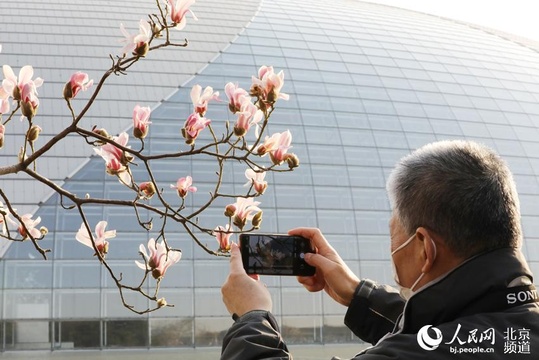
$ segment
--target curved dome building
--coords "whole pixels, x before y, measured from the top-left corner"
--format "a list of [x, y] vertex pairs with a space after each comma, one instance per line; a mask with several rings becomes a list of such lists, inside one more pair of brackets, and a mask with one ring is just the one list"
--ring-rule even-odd
[[[391, 212], [384, 188], [387, 175], [399, 158], [426, 143], [444, 139], [472, 139], [494, 148], [510, 164], [520, 195], [524, 238], [523, 251], [535, 273], [539, 271], [539, 51], [535, 46], [467, 24], [397, 8], [360, 1], [286, 0], [263, 1], [201, 0], [192, 7], [200, 21], [189, 18], [187, 27], [174, 37], [191, 41], [189, 47], [155, 52], [136, 65], [128, 76], [113, 77], [84, 122], [88, 128], [95, 123], [115, 134], [129, 128], [134, 104], [152, 106], [152, 124], [147, 145], [150, 153], [175, 152], [183, 142], [179, 130], [191, 110], [190, 90], [193, 85], [211, 86], [224, 96], [223, 86], [232, 80], [247, 88], [260, 65], [270, 65], [285, 72], [285, 91], [291, 99], [279, 103], [270, 121], [271, 131], [291, 130], [294, 150], [302, 165], [292, 173], [271, 175], [268, 190], [261, 199], [265, 217], [260, 231], [283, 233], [296, 226], [318, 226], [356, 273], [383, 283], [393, 283], [389, 254], [388, 220]], [[5, 244], [0, 252], [0, 351], [28, 349], [90, 349], [218, 346], [231, 321], [221, 301], [220, 288], [228, 271], [228, 260], [207, 255], [179, 228], [169, 231], [168, 240], [183, 251], [182, 260], [168, 271], [160, 293], [176, 306], [141, 316], [122, 307], [116, 287], [88, 250], [74, 239], [81, 222], [77, 214], [62, 209], [59, 198], [26, 177], [2, 177], [1, 188], [13, 199], [15, 208], [34, 212], [50, 230], [42, 246], [53, 249], [48, 261], [41, 260], [29, 242]], [[89, 0], [80, 5], [67, 0], [49, 0], [37, 2], [0, 2], [1, 63], [17, 69], [29, 63], [46, 82], [40, 90], [42, 102], [37, 120], [44, 129], [42, 139], [50, 138], [70, 120], [61, 98], [61, 89], [72, 72], [82, 70], [95, 79], [111, 64], [107, 54], [119, 52], [120, 23], [133, 30], [147, 13], [155, 11], [151, 0]], [[343, 323], [344, 308], [320, 293], [308, 293], [291, 278], [265, 278], [273, 295], [275, 312], [288, 343], [336, 343], [357, 341]], [[75, 138], [69, 138], [38, 163], [44, 174], [74, 193], [99, 197], [130, 198], [116, 179], [104, 173], [102, 160]], [[113, 246], [130, 251], [111, 250], [107, 259], [129, 281], [139, 245], [155, 235], [141, 231], [132, 215], [121, 208], [95, 208], [88, 210], [90, 225], [104, 218], [118, 233]], [[178, 163], [156, 163], [153, 169], [165, 188], [183, 173], [190, 173], [203, 190], [215, 181], [215, 169], [204, 160]], [[22, 126], [0, 153], [0, 166], [13, 163], [22, 138]], [[214, 104], [209, 117], [214, 121], [233, 121], [224, 104]], [[225, 184], [240, 187], [245, 181], [242, 168], [225, 173]], [[208, 215], [222, 218], [222, 206]], [[148, 306], [138, 298], [129, 298], [139, 307]]]

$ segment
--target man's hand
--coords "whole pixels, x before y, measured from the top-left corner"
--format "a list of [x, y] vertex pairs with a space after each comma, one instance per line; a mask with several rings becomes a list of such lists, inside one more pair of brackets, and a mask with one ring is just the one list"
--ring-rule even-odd
[[349, 306], [354, 294], [355, 290], [359, 284], [360, 280], [348, 267], [341, 258], [324, 237], [318, 228], [298, 228], [288, 231], [289, 235], [298, 235], [310, 239], [316, 250], [316, 254], [307, 253], [304, 260], [310, 265], [316, 267], [316, 272], [314, 276], [304, 277], [298, 277], [298, 281], [310, 292], [316, 292], [324, 289], [335, 301], [345, 306]]
[[238, 246], [233, 242], [231, 246], [230, 269], [230, 273], [221, 289], [224, 303], [230, 314], [237, 314], [239, 317], [253, 310], [259, 310], [272, 311], [272, 302], [270, 294], [265, 285], [259, 279], [258, 275], [248, 275], [243, 268], [241, 254]]

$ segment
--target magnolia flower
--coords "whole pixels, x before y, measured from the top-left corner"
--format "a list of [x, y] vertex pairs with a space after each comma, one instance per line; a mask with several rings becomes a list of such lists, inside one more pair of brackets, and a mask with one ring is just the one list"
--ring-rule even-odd
[[36, 95], [37, 95], [36, 88], [41, 86], [43, 83], [43, 79], [39, 78], [32, 80], [33, 74], [34, 74], [33, 67], [29, 65], [22, 67], [17, 78], [12, 69], [9, 65], [3, 65], [3, 71], [5, 79], [3, 80], [2, 85], [5, 92], [9, 94], [17, 101], [21, 100], [21, 94], [23, 89], [26, 84], [30, 84]]
[[197, 84], [193, 86], [190, 94], [194, 107], [194, 112], [200, 115], [200, 116], [204, 116], [207, 110], [209, 100], [219, 100], [219, 92], [214, 92], [212, 87], [207, 86], [202, 93], [202, 87]]
[[[23, 240], [27, 238], [29, 234], [35, 239], [41, 238], [41, 231], [35, 227], [40, 223], [41, 219], [42, 218], [38, 217], [34, 220], [32, 218], [32, 214], [26, 214], [21, 216], [22, 224], [18, 224], [18, 233], [22, 236]], [[24, 228], [23, 225], [21, 225], [24, 224]]]
[[230, 238], [232, 235], [231, 228], [229, 224], [226, 224], [225, 227], [221, 226], [216, 227], [213, 232], [216, 239], [219, 244], [219, 251], [226, 252], [230, 251]]
[[136, 105], [133, 111], [133, 122], [134, 126], [133, 133], [134, 137], [141, 139], [145, 138], [148, 132], [150, 122], [149, 120], [151, 111], [150, 107], [141, 107], [138, 105]]
[[225, 85], [225, 93], [229, 100], [229, 110], [233, 113], [240, 111], [242, 103], [247, 99], [250, 103], [249, 93], [244, 89], [238, 87], [238, 84], [230, 82]]
[[[248, 220], [252, 220], [255, 216], [254, 212], [261, 213], [261, 209], [257, 206], [261, 203], [252, 199], [254, 198], [248, 198], [238, 197], [236, 199], [236, 203], [232, 204], [235, 208], [235, 214], [234, 212], [233, 224], [239, 228], [242, 230]], [[229, 209], [227, 206], [227, 210]]]
[[0, 85], [0, 114], [4, 114], [9, 112], [10, 108], [9, 99], [9, 95]]
[[[104, 159], [106, 163], [106, 172], [111, 175], [116, 175], [123, 184], [130, 185], [131, 183], [131, 177], [127, 168], [127, 164], [132, 160], [131, 156], [125, 154], [125, 152], [111, 143], [108, 143], [98, 148], [94, 148], [94, 151]], [[112, 138], [114, 142], [121, 146], [126, 147], [128, 140], [128, 134], [124, 132], [117, 137]]]
[[171, 8], [170, 12], [172, 21], [175, 25], [176, 29], [181, 30], [186, 26], [186, 19], [185, 15], [189, 12], [193, 17], [194, 20], [198, 20], [196, 16], [189, 8], [192, 4], [194, 4], [196, 0], [167, 0]]
[[136, 265], [143, 270], [151, 271], [152, 275], [155, 279], [160, 279], [165, 275], [167, 268], [176, 263], [181, 259], [182, 252], [173, 250], [168, 251], [166, 247], [162, 242], [158, 244], [152, 237], [148, 242], [147, 246], [149, 251], [149, 256], [143, 244], [139, 245], [140, 254], [145, 258], [145, 264], [139, 261], [135, 261]]
[[287, 150], [291, 148], [292, 135], [289, 130], [288, 130], [280, 134], [279, 140], [277, 144], [276, 149], [270, 152], [270, 156], [274, 164], [279, 164], [286, 160], [285, 155], [286, 157]]
[[271, 105], [278, 99], [289, 100], [289, 95], [280, 92], [282, 87], [284, 84], [284, 73], [282, 70], [277, 74], [274, 73], [273, 67], [263, 66], [258, 70], [258, 78], [252, 77], [251, 95], [255, 96]]
[[247, 133], [251, 126], [256, 125], [256, 135], [258, 139], [259, 128], [258, 123], [262, 120], [263, 112], [256, 107], [250, 100], [250, 99], [244, 96], [244, 100], [241, 105], [240, 109], [237, 113], [238, 117], [234, 127], [234, 131], [235, 135], [239, 137], [243, 136]]
[[268, 153], [276, 150], [281, 136], [281, 133], [275, 133], [270, 136], [266, 136], [264, 142], [258, 146], [257, 150], [256, 150], [258, 155], [263, 156], [264, 156]]
[[269, 153], [273, 163], [277, 165], [287, 160], [287, 151], [293, 146], [290, 146], [292, 138], [292, 136], [289, 130], [282, 133], [275, 133], [270, 137], [266, 136], [264, 143], [260, 145], [257, 149], [258, 155], [263, 156], [268, 153]]
[[256, 170], [250, 169], [246, 169], [245, 174], [246, 177], [249, 181], [243, 186], [248, 186], [252, 185], [255, 190], [258, 194], [263, 194], [265, 191], [268, 185], [266, 181], [264, 181], [264, 180], [266, 173], [265, 171], [257, 171], [260, 169], [256, 168], [254, 169]]
[[207, 127], [211, 122], [211, 120], [203, 117], [196, 113], [192, 113], [187, 119], [182, 130], [182, 134], [186, 140], [186, 144], [193, 144], [196, 139], [201, 131]]
[[125, 37], [126, 38], [120, 41], [125, 42], [126, 44], [121, 51], [123, 54], [132, 53], [137, 56], [145, 56], [149, 49], [149, 42], [151, 38], [152, 34], [152, 30], [151, 26], [149, 22], [142, 19], [139, 22], [139, 33], [134, 35], [129, 34], [122, 23], [120, 26], [120, 30]]
[[196, 187], [192, 186], [192, 176], [189, 176], [178, 179], [176, 185], [172, 184], [171, 183], [170, 187], [177, 190], [178, 196], [184, 199], [188, 193], [189, 192], [193, 192], [193, 193], [197, 191]]
[[69, 81], [64, 85], [63, 95], [66, 100], [70, 99], [75, 98], [80, 90], [85, 91], [93, 85], [93, 79], [89, 80], [88, 74], [81, 72], [75, 72], [71, 77]]
[[[109, 243], [107, 240], [116, 237], [116, 230], [104, 231], [107, 225], [107, 221], [101, 221], [96, 224], [95, 230], [95, 235], [93, 238], [93, 242], [95, 243], [95, 247], [101, 256], [104, 257], [108, 253]], [[92, 244], [92, 235], [88, 232], [84, 223], [82, 223], [81, 226], [76, 235], [76, 240], [85, 245], [93, 249], [94, 247]]]
[[37, 93], [34, 84], [28, 81], [23, 87], [21, 93], [21, 112], [30, 122], [35, 115], [39, 106], [39, 100], [37, 97]]

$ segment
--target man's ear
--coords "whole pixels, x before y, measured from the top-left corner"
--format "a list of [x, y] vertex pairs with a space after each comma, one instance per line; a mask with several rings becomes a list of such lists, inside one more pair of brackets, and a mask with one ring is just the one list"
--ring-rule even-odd
[[433, 265], [436, 258], [436, 246], [430, 234], [429, 230], [423, 227], [419, 227], [416, 231], [416, 235], [421, 242], [422, 240], [425, 259], [425, 263], [422, 269], [422, 273], [427, 273], [431, 270]]

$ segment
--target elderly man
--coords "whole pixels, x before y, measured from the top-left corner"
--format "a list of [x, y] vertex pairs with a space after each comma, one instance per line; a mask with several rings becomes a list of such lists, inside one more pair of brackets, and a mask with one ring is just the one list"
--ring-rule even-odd
[[[395, 281], [401, 291], [355, 276], [318, 229], [298, 228], [288, 233], [309, 238], [316, 248], [316, 253], [306, 256], [306, 261], [317, 268], [313, 277], [301, 277], [297, 279], [310, 292], [324, 290], [336, 301], [348, 308], [344, 322], [356, 335], [373, 346], [356, 355], [355, 359], [451, 359], [463, 357], [477, 359], [535, 359], [539, 353], [539, 310], [537, 292], [532, 283], [532, 275], [520, 250], [522, 238], [518, 195], [510, 172], [503, 160], [491, 150], [477, 143], [462, 141], [443, 141], [424, 146], [401, 160], [391, 174], [386, 186], [393, 211], [390, 222], [391, 252]], [[222, 359], [285, 359], [292, 358], [279, 332], [278, 326], [271, 312], [272, 304], [270, 294], [260, 281], [247, 275], [243, 269], [238, 247], [232, 247], [230, 274], [222, 289], [223, 300], [235, 321], [223, 340]]]

